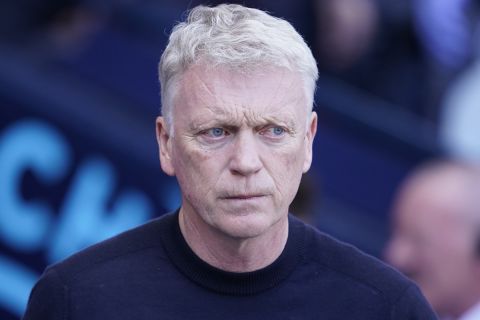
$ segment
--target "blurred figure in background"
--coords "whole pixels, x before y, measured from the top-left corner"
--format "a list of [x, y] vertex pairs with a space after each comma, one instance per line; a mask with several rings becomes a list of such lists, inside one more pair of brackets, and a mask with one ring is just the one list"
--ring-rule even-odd
[[316, 27], [318, 32], [317, 41], [317, 55], [321, 58], [319, 62], [325, 68], [341, 71], [350, 68], [369, 51], [375, 36], [377, 32], [379, 15], [378, 9], [373, 0], [324, 0], [315, 2], [317, 12]]
[[373, 96], [419, 115], [424, 115], [426, 71], [420, 46], [411, 22], [412, 9], [409, 1], [395, 2], [380, 0], [316, 0], [316, 30], [315, 47], [320, 70], [325, 74], [340, 80]]
[[440, 161], [423, 165], [411, 175], [402, 186], [393, 207], [393, 234], [386, 250], [386, 260], [417, 282], [427, 299], [438, 314], [445, 319], [454, 319], [469, 320], [480, 319], [480, 167], [451, 161]]
[[437, 123], [442, 99], [450, 84], [473, 62], [475, 55], [475, 45], [480, 19], [480, 2], [476, 0], [411, 0], [394, 2], [386, 0], [314, 0], [316, 17], [314, 45], [320, 70], [325, 74], [341, 80], [351, 85], [433, 123]]
[[443, 102], [439, 128], [439, 132], [442, 145], [446, 151], [453, 156], [462, 158], [471, 161], [480, 162], [480, 103], [480, 58], [475, 63], [461, 75], [449, 89]]
[[[442, 101], [440, 117], [439, 134], [442, 144], [445, 150], [454, 157], [459, 157], [471, 161], [480, 162], [480, 129], [479, 125], [480, 117], [480, 44], [480, 22], [477, 22], [476, 38], [474, 40], [476, 47], [474, 58], [467, 68], [461, 73], [446, 91], [444, 100]], [[478, 1], [478, 7], [480, 7], [480, 1]]]
[[438, 115], [438, 108], [442, 101], [445, 93], [460, 74], [471, 64], [475, 57], [475, 49], [478, 33], [478, 27], [480, 20], [480, 0], [423, 0], [421, 1], [413, 1], [412, 16], [413, 24], [425, 56], [425, 62], [427, 66], [428, 84], [425, 92], [429, 97], [427, 103], [428, 113], [432, 116]]

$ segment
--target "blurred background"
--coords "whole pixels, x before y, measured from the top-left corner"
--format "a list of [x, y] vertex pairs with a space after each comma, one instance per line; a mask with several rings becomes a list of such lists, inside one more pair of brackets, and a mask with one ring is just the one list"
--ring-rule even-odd
[[[45, 267], [85, 247], [178, 207], [180, 196], [175, 180], [162, 174], [158, 160], [154, 121], [159, 112], [160, 104], [157, 64], [173, 24], [183, 19], [186, 9], [202, 3], [214, 5], [217, 1], [147, 0], [7, 0], [0, 2], [0, 320], [18, 319], [23, 313], [31, 288]], [[388, 236], [391, 205], [399, 184], [413, 168], [429, 159], [446, 156], [480, 163], [480, 90], [479, 39], [480, 5], [478, 0], [296, 0], [229, 1], [263, 9], [292, 23], [303, 36], [316, 56], [320, 70], [315, 108], [320, 120], [314, 147], [314, 163], [291, 210], [319, 228], [381, 259]]]

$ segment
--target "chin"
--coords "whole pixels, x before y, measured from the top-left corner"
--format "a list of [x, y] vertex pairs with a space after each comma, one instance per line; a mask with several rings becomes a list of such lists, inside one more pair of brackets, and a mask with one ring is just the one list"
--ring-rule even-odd
[[245, 213], [224, 216], [216, 225], [219, 230], [231, 237], [244, 239], [257, 237], [268, 232], [280, 219], [272, 219], [272, 216], [265, 213], [261, 213], [243, 212]]

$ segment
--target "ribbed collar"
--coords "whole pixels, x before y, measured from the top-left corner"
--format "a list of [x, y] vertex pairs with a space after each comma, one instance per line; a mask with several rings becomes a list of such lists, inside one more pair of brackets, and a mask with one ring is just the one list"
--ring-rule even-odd
[[305, 241], [305, 227], [303, 223], [289, 215], [289, 233], [287, 242], [283, 251], [279, 257], [270, 265], [262, 269], [251, 272], [241, 273], [227, 272], [214, 267], [201, 260], [190, 248], [184, 238], [180, 230], [177, 211], [164, 217], [163, 229], [161, 233], [163, 245], [169, 257], [178, 270], [192, 281], [203, 287], [223, 294], [240, 295], [252, 295], [257, 293], [274, 287], [291, 274], [304, 255]]

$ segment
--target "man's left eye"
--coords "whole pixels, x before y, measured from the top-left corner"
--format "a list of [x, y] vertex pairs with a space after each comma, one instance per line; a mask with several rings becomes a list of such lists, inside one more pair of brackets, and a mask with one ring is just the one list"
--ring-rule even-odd
[[284, 132], [285, 134], [285, 129], [280, 127], [274, 127], [270, 128], [270, 130], [274, 135], [279, 136], [283, 134]]
[[272, 137], [278, 137], [284, 135], [286, 131], [284, 128], [280, 127], [270, 127], [265, 130], [264, 130], [262, 134], [264, 135], [268, 135]]

